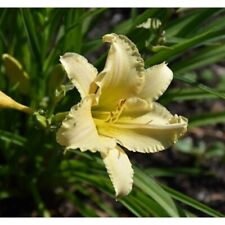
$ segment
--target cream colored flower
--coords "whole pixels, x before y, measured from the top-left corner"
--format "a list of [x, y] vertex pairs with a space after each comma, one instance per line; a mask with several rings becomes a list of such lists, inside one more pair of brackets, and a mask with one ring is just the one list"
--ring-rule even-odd
[[148, 153], [158, 152], [167, 148], [173, 144], [186, 132], [187, 126], [187, 119], [176, 115], [174, 116], [165, 108], [155, 101], [162, 95], [169, 85], [173, 76], [172, 72], [165, 63], [160, 64], [144, 70], [144, 63], [135, 45], [125, 36], [114, 34], [108, 34], [103, 37], [103, 41], [111, 44], [105, 67], [102, 72], [98, 73], [97, 69], [90, 64], [83, 56], [75, 53], [67, 53], [59, 59], [66, 70], [68, 76], [80, 93], [82, 99], [80, 103], [72, 107], [57, 133], [57, 142], [69, 149], [74, 149], [78, 148], [82, 151], [100, 152], [114, 187], [117, 196], [127, 195], [132, 190], [133, 176], [133, 169], [124, 149], [135, 152]]

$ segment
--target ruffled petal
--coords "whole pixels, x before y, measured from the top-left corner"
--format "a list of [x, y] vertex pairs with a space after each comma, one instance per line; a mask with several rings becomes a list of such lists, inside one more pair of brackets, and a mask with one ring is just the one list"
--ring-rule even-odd
[[89, 94], [90, 92], [92, 82], [94, 81], [98, 73], [96, 68], [87, 61], [87, 59], [80, 55], [76, 53], [67, 53], [60, 57], [60, 61], [62, 64], [69, 78], [78, 90], [81, 96], [81, 98], [83, 98]]
[[116, 146], [116, 142], [113, 138], [109, 138], [98, 134], [94, 121], [93, 121], [91, 112], [92, 98], [89, 96], [84, 99], [81, 103], [71, 108], [69, 113], [62, 123], [62, 124], [57, 133], [56, 138], [58, 143], [66, 147], [66, 149], [73, 149], [80, 148], [81, 151], [89, 150], [93, 152], [100, 151], [106, 151]]
[[142, 99], [138, 97], [131, 97], [133, 98], [128, 98], [124, 103], [123, 110], [121, 114], [121, 118], [125, 117], [126, 119], [126, 116], [130, 117], [135, 118], [141, 115], [148, 113], [152, 108], [152, 102], [150, 102], [144, 99]]
[[144, 71], [144, 63], [135, 45], [126, 37], [121, 35], [113, 34], [108, 34], [103, 37], [103, 41], [111, 43], [111, 45], [104, 70], [97, 76], [96, 83], [99, 87], [98, 94], [100, 95], [99, 102], [97, 108], [103, 110], [113, 110], [121, 99], [125, 99], [132, 96], [136, 96], [142, 89], [144, 85], [145, 76]]
[[183, 117], [177, 115], [173, 116], [163, 107], [159, 104], [155, 103], [152, 103], [151, 109], [148, 113], [144, 113], [137, 116], [131, 112], [126, 114], [126, 116], [121, 116], [116, 123], [109, 123], [101, 121], [97, 122], [97, 128], [100, 134], [110, 137], [115, 138], [118, 143], [131, 151], [135, 151], [145, 153], [151, 153], [163, 150], [169, 147], [173, 144], [177, 142], [178, 138], [182, 136], [186, 132], [187, 128], [187, 119]]
[[123, 196], [128, 195], [131, 190], [132, 190], [133, 178], [133, 171], [132, 166], [125, 152], [118, 146], [117, 147], [111, 150], [110, 150], [106, 153], [102, 153], [101, 155], [103, 159], [105, 165], [110, 178], [113, 184], [116, 194], [117, 198], [119, 196]]
[[145, 72], [145, 85], [139, 95], [140, 97], [146, 99], [150, 101], [154, 101], [158, 99], [165, 91], [167, 89], [173, 78], [173, 73], [169, 68], [166, 63], [161, 63], [163, 64], [156, 65], [147, 69]]

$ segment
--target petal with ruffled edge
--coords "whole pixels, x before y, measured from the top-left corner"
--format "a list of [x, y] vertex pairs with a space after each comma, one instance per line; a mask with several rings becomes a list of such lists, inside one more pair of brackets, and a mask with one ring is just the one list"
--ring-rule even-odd
[[67, 53], [60, 57], [60, 61], [62, 64], [69, 78], [78, 90], [81, 95], [81, 98], [83, 98], [89, 94], [90, 92], [92, 82], [94, 81], [98, 73], [96, 68], [87, 61], [87, 59], [80, 55], [76, 53]]
[[127, 195], [132, 190], [133, 178], [133, 171], [132, 166], [125, 152], [118, 146], [115, 148], [110, 150], [106, 153], [102, 153], [101, 155], [103, 159], [105, 165], [110, 178], [113, 184], [116, 194], [117, 197]]
[[146, 99], [150, 101], [157, 100], [166, 90], [171, 82], [173, 78], [173, 73], [169, 68], [166, 63], [161, 63], [161, 64], [151, 67], [146, 70], [145, 71], [145, 85], [139, 95], [142, 98]]
[[104, 70], [99, 74], [96, 80], [96, 84], [99, 86], [98, 93], [99, 97], [100, 95], [99, 102], [97, 108], [101, 110], [113, 110], [121, 99], [125, 99], [132, 96], [136, 96], [142, 89], [144, 85], [145, 76], [144, 71], [144, 63], [135, 45], [126, 37], [122, 35], [112, 34], [108, 34], [103, 37], [103, 41], [111, 43], [111, 44]]
[[135, 151], [145, 153], [155, 152], [163, 150], [169, 147], [173, 144], [177, 142], [178, 138], [186, 132], [187, 128], [187, 119], [183, 117], [177, 115], [173, 116], [163, 107], [159, 104], [155, 103], [152, 103], [151, 110], [147, 113], [134, 117], [137, 115], [132, 113], [127, 113], [126, 116], [121, 116], [116, 123], [108, 123], [101, 120], [96, 121], [97, 128], [99, 133], [106, 136], [115, 138], [118, 143], [131, 151]]
[[56, 139], [58, 143], [66, 147], [66, 149], [73, 149], [80, 148], [81, 151], [89, 150], [93, 152], [100, 151], [106, 151], [116, 146], [116, 142], [113, 138], [105, 137], [98, 134], [95, 124], [92, 117], [91, 111], [91, 107], [93, 99], [90, 95], [82, 100], [82, 102], [75, 106], [71, 108], [69, 113], [62, 123], [62, 124], [57, 133]]

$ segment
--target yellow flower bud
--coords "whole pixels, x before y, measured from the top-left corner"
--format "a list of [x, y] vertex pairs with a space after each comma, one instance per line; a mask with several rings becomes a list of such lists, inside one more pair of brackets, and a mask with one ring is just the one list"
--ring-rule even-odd
[[6, 95], [6, 94], [1, 91], [0, 92], [0, 108], [4, 108], [15, 109], [29, 114], [33, 113], [33, 110], [30, 108], [17, 102], [10, 97]]

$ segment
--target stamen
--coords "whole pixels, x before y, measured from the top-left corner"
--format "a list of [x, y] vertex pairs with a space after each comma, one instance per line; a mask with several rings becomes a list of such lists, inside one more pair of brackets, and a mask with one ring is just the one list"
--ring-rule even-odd
[[118, 120], [120, 116], [123, 111], [126, 100], [127, 99], [124, 99], [120, 101], [117, 105], [117, 107], [115, 111], [111, 111], [110, 114], [106, 120], [106, 122], [111, 123], [115, 123], [117, 120], [118, 122]]

